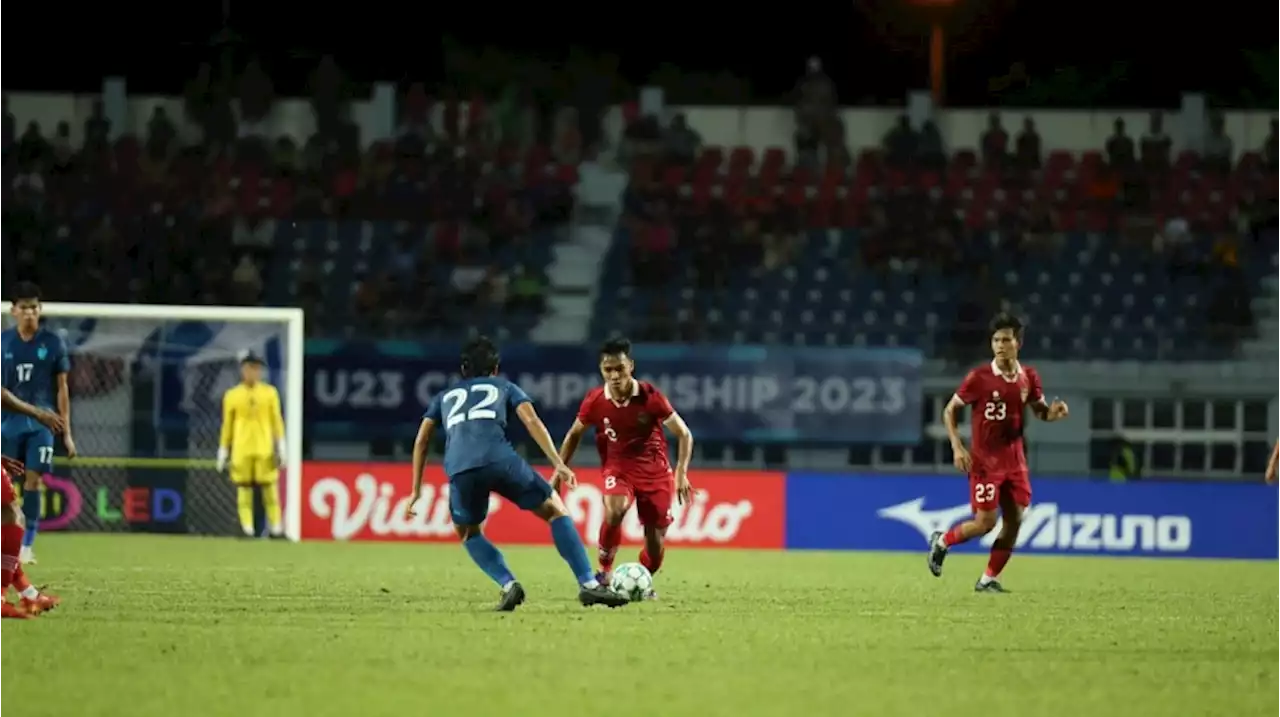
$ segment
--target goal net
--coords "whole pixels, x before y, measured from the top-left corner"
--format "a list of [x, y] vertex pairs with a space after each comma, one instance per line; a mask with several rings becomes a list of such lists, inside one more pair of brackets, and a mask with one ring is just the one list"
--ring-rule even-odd
[[[67, 384], [71, 395], [71, 420], [78, 458], [67, 460], [61, 441], [56, 441], [54, 468], [46, 483], [42, 529], [166, 532], [232, 536], [240, 533], [234, 485], [216, 470], [223, 393], [239, 382], [239, 356], [249, 350], [266, 360], [264, 379], [278, 388], [283, 409], [288, 453], [281, 468], [280, 493], [285, 509], [285, 527], [288, 537], [298, 540], [301, 504], [298, 499], [302, 465], [303, 313], [300, 309], [44, 303], [43, 326], [64, 336], [72, 360]], [[9, 302], [2, 303], [4, 328], [14, 326]]]

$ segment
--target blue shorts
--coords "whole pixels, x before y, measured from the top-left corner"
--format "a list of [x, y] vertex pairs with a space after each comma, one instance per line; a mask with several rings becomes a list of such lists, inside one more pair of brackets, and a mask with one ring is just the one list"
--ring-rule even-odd
[[[10, 424], [5, 426], [0, 431], [2, 438], [0, 451], [3, 455], [22, 461], [28, 471], [34, 471], [42, 475], [51, 472], [54, 452], [54, 436], [48, 428], [38, 424], [34, 427]], [[22, 480], [15, 475], [14, 480]]]
[[553, 494], [550, 484], [517, 455], [505, 461], [463, 471], [450, 477], [450, 510], [454, 525], [479, 525], [487, 518], [490, 494], [495, 493], [505, 498], [523, 510], [532, 510], [543, 504]]

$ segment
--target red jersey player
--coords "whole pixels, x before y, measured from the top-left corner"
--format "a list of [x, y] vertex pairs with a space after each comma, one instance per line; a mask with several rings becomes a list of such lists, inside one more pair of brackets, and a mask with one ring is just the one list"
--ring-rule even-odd
[[[2, 584], [0, 588], [0, 617], [7, 619], [29, 619], [56, 606], [61, 600], [55, 596], [41, 593], [28, 581], [19, 562], [19, 557], [24, 529], [22, 514], [10, 476], [11, 470], [18, 475], [23, 475], [25, 471], [21, 463], [5, 457], [0, 468], [0, 566], [2, 570]], [[38, 420], [55, 432], [61, 432], [64, 426], [60, 417], [53, 412], [37, 408], [17, 398], [7, 389], [3, 389], [2, 402], [4, 410], [29, 416]], [[5, 594], [11, 585], [20, 593], [20, 602], [17, 606], [5, 600]]]
[[[969, 475], [969, 495], [974, 518], [953, 527], [945, 533], [936, 532], [930, 537], [929, 568], [933, 575], [940, 576], [949, 547], [987, 534], [995, 528], [998, 512], [1003, 514], [1002, 528], [993, 545], [986, 571], [975, 586], [975, 591], [1006, 592], [998, 580], [1015, 547], [1023, 512], [1030, 504], [1031, 490], [1023, 442], [1025, 411], [1028, 407], [1037, 418], [1051, 422], [1068, 417], [1068, 406], [1062, 401], [1047, 402], [1043, 394], [1040, 378], [1034, 369], [1020, 364], [1018, 358], [1023, 332], [1021, 320], [1001, 313], [990, 324], [994, 360], [970, 371], [944, 410], [944, 420], [953, 450], [955, 467]], [[957, 429], [957, 412], [966, 405], [973, 405], [971, 452], [965, 448]]]
[[[577, 418], [565, 437], [560, 450], [561, 459], [569, 463], [587, 427], [595, 427], [603, 468], [605, 517], [600, 529], [598, 544], [601, 582], [607, 584], [622, 535], [622, 522], [633, 501], [644, 530], [645, 545], [639, 560], [653, 574], [660, 570], [664, 555], [663, 539], [672, 519], [670, 511], [673, 496], [683, 503], [691, 498], [692, 491], [687, 472], [693, 449], [693, 439], [688, 427], [663, 394], [654, 385], [633, 378], [634, 365], [630, 340], [618, 338], [606, 342], [600, 349], [600, 368], [605, 384], [588, 392], [581, 405]], [[677, 462], [673, 473], [669, 459], [664, 427], [676, 435], [678, 442]]]

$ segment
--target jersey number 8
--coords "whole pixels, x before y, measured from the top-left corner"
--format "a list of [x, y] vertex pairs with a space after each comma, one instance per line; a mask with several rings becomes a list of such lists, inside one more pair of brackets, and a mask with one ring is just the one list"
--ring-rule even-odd
[[[501, 394], [497, 387], [487, 384], [474, 384], [467, 389], [461, 388], [455, 388], [443, 395], [442, 401], [446, 406], [445, 428], [449, 429], [461, 422], [484, 419], [493, 420], [497, 418], [497, 413], [489, 407], [497, 403]], [[462, 409], [466, 402], [469, 393], [481, 394], [481, 398], [477, 403], [464, 413]]]
[[1006, 418], [1007, 412], [1007, 406], [1005, 403], [987, 402], [984, 409], [984, 419], [990, 421], [1002, 421]]

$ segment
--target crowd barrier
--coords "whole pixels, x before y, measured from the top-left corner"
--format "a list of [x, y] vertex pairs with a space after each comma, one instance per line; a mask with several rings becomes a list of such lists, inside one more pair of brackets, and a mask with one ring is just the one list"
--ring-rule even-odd
[[[828, 550], [921, 551], [932, 531], [944, 529], [970, 516], [967, 482], [960, 476], [888, 476], [697, 470], [690, 476], [698, 492], [689, 505], [675, 507], [668, 541], [678, 546]], [[1265, 485], [1145, 482], [1119, 484], [1043, 477], [1035, 481], [1033, 504], [1026, 515], [1017, 548], [1029, 553], [1170, 556], [1211, 558], [1276, 559], [1278, 542], [1276, 489]], [[404, 518], [404, 502], [412, 485], [409, 465], [311, 462], [303, 467], [303, 540], [452, 541], [446, 478], [437, 466], [429, 468], [417, 519]], [[486, 530], [499, 543], [549, 544], [549, 532], [539, 520], [494, 497]], [[599, 470], [579, 470], [580, 486], [564, 494], [569, 510], [587, 542], [595, 542], [602, 516]], [[633, 510], [623, 528], [627, 541], [638, 542], [642, 534]], [[962, 551], [984, 551], [995, 536], [958, 548]]]
[[[931, 532], [944, 530], [970, 516], [967, 481], [961, 476], [925, 476], [696, 470], [690, 475], [697, 492], [688, 505], [675, 505], [668, 540], [674, 546], [801, 550], [922, 551]], [[1275, 487], [1258, 484], [1147, 482], [1115, 483], [1040, 476], [1033, 478], [1034, 500], [1024, 519], [1017, 549], [1027, 553], [1121, 555], [1245, 559], [1276, 559], [1280, 532]], [[178, 471], [133, 469], [46, 476], [43, 530], [120, 531], [236, 535], [235, 492], [223, 477], [208, 473], [198, 476]], [[303, 540], [454, 542], [449, 512], [447, 479], [438, 465], [427, 468], [423, 498], [413, 519], [404, 514], [411, 485], [411, 468], [404, 463], [306, 462], [302, 474], [301, 536]], [[501, 544], [550, 544], [550, 535], [541, 520], [494, 496], [485, 531]], [[570, 513], [587, 543], [595, 543], [603, 516], [600, 469], [581, 468], [578, 487], [563, 493]], [[640, 543], [643, 532], [632, 510], [623, 528], [626, 542]], [[995, 534], [956, 549], [962, 551], [984, 551]], [[193, 490], [193, 481], [216, 484], [217, 490]]]

